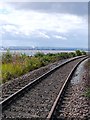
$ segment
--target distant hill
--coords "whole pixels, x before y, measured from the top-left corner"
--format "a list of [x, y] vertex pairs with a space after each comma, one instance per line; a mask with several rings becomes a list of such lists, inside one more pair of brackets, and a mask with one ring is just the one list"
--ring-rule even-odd
[[78, 50], [83, 50], [88, 51], [88, 49], [86, 48], [72, 48], [58, 47], [26, 47], [28, 46], [23, 47], [25, 46], [21, 47], [23, 46], [18, 47], [14, 46], [6, 47], [1, 47], [0, 45], [0, 50], [8, 50], [6, 49], [15, 50], [65, 50], [66, 52], [66, 50], [70, 51], [68, 50], [73, 51], [80, 49]]

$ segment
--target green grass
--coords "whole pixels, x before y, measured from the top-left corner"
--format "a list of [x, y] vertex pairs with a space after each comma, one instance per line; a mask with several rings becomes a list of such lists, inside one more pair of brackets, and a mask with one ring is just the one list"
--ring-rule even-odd
[[[31, 57], [24, 54], [11, 54], [8, 50], [6, 53], [2, 55], [2, 70], [1, 68], [2, 72], [1, 70], [2, 74], [0, 75], [2, 78], [2, 83], [8, 82], [7, 81], [15, 78], [20, 76], [33, 70], [37, 69], [41, 67], [49, 64], [62, 59], [65, 59], [77, 56], [76, 52], [66, 53], [67, 52], [63, 53], [58, 53], [54, 54], [50, 53], [46, 55], [43, 53], [39, 53], [41, 52], [36, 53], [35, 56]], [[0, 82], [1, 84], [1, 80]]]
[[88, 88], [85, 94], [86, 97], [90, 98], [90, 88]]

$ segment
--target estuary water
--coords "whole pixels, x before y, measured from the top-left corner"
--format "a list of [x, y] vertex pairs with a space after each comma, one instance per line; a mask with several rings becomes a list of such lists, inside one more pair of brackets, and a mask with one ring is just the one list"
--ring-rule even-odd
[[[20, 53], [24, 54], [25, 53], [27, 55], [32, 56], [36, 54], [37, 52], [41, 52], [45, 54], [51, 53], [55, 53], [68, 52], [76, 52], [74, 51], [66, 50], [68, 51], [64, 50], [10, 50], [11, 53]], [[1, 50], [0, 53], [5, 53], [7, 51], [5, 50]]]

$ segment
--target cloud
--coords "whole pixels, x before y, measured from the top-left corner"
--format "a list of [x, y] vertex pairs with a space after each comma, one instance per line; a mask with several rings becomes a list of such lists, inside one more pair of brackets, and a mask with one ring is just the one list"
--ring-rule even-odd
[[67, 33], [73, 30], [84, 30], [87, 26], [87, 19], [85, 17], [75, 16], [77, 15], [65, 14], [59, 13], [53, 14], [47, 13], [43, 13], [32, 11], [24, 11], [12, 10], [14, 11], [10, 11], [12, 12], [8, 14], [0, 14], [0, 21], [2, 22], [1, 25], [4, 28], [2, 29], [8, 31], [12, 30], [12, 32], [15, 32], [26, 35], [30, 35], [34, 32], [39, 31], [41, 29], [45, 31], [55, 31], [61, 33]]
[[[71, 3], [67, 2], [20, 2], [14, 3], [16, 2], [12, 3], [14, 2], [10, 3], [12, 5], [17, 9], [32, 10], [40, 12], [43, 12], [48, 13], [46, 12], [50, 13], [48, 12], [53, 13], [68, 13], [78, 15], [82, 16], [80, 15], [87, 15], [88, 11], [88, 3], [87, 2], [81, 3], [83, 2], [69, 2]], [[76, 8], [77, 6], [77, 10]]]
[[67, 38], [62, 36], [56, 35], [52, 36], [58, 39], [67, 40]]
[[45, 38], [50, 39], [50, 38], [51, 37], [46, 34], [42, 32], [40, 32], [39, 31], [38, 36], [41, 37]]
[[3, 31], [8, 32], [12, 32], [18, 34], [19, 34], [17, 30], [18, 29], [17, 26], [8, 24], [4, 25], [2, 27], [2, 33]]
[[[83, 38], [87, 40], [88, 23], [86, 5], [87, 7], [87, 4], [77, 3], [78, 4], [68, 3], [59, 3], [25, 3], [21, 2], [19, 3], [8, 4], [2, 5], [4, 6], [4, 10], [2, 6], [2, 10], [4, 12], [0, 12], [0, 33], [2, 34], [3, 38], [3, 40], [7, 40], [8, 38], [7, 44], [12, 40], [11, 44], [15, 43], [15, 40], [22, 40], [23, 43], [25, 43], [25, 41], [29, 41], [33, 46], [34, 42], [36, 44], [41, 44], [47, 45], [47, 40], [49, 44], [50, 45], [54, 45], [56, 40], [58, 42], [56, 45], [60, 46], [58, 45], [59, 42], [62, 42], [67, 39], [67, 40], [70, 45], [69, 41], [72, 42], [72, 37], [75, 33], [77, 37], [76, 40], [81, 37], [84, 36]], [[79, 7], [82, 6], [82, 7], [79, 11]], [[62, 39], [61, 41], [58, 39]], [[74, 38], [73, 43], [75, 40]], [[27, 45], [28, 42], [26, 42]], [[13, 41], [14, 39], [14, 43]]]

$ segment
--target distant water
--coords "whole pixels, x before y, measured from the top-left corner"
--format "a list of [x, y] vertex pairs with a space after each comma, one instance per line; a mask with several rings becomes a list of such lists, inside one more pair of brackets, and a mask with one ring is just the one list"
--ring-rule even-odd
[[[74, 49], [73, 51], [67, 50], [10, 50], [11, 53], [20, 53], [24, 54], [25, 53], [27, 55], [32, 56], [36, 54], [38, 52], [43, 52], [45, 54], [51, 53], [55, 53], [68, 52], [74, 52]], [[3, 53], [7, 52], [5, 51], [7, 50], [1, 50], [0, 53], [2, 52]]]

